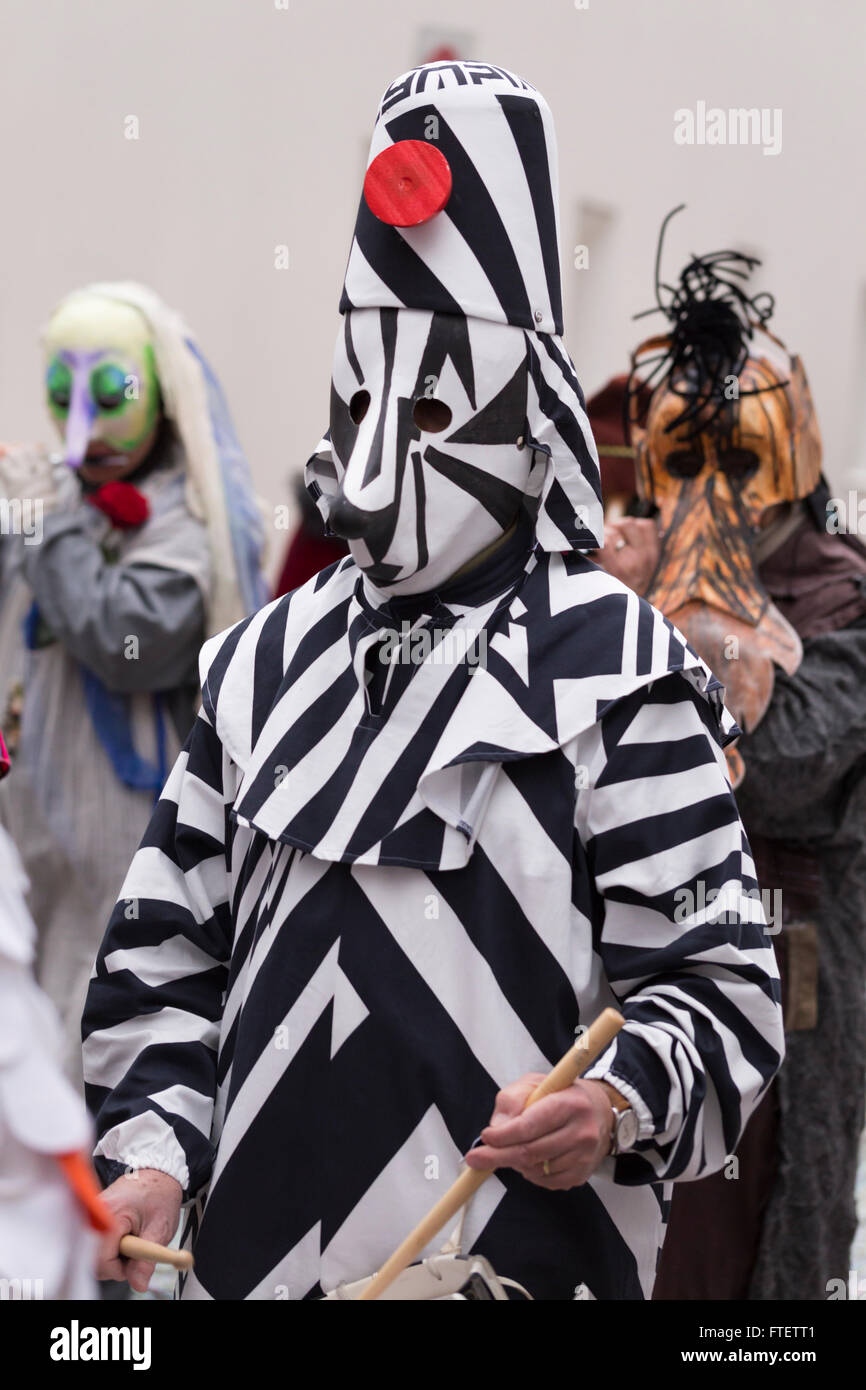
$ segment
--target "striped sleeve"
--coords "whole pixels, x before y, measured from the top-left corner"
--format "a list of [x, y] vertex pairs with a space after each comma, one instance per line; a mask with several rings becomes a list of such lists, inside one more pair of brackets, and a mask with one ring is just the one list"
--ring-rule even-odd
[[87, 1101], [97, 1121], [96, 1165], [105, 1182], [128, 1170], [148, 1167], [167, 1172], [181, 1183], [187, 1196], [194, 1195], [208, 1179], [213, 1158], [210, 1135], [216, 1089], [216, 1052], [231, 949], [231, 931], [225, 845], [227, 804], [224, 790], [225, 754], [207, 715], [202, 710], [171, 773], [125, 881], [96, 962], [83, 1018], [83, 1056]]
[[575, 851], [587, 873], [575, 872], [576, 895], [583, 880], [596, 886], [595, 901], [575, 904], [592, 918], [603, 970], [627, 1023], [615, 1042], [586, 1075], [608, 1081], [630, 1100], [640, 1122], [637, 1148], [616, 1161], [615, 1180], [628, 1185], [673, 1178], [696, 1179], [721, 1168], [780, 1063], [784, 1049], [778, 973], [748, 844], [729, 783], [712, 707], [676, 673], [623, 700], [579, 739]]

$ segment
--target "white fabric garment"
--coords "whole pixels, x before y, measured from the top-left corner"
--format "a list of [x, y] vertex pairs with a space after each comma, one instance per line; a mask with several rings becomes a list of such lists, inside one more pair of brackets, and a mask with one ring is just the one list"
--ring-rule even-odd
[[[69, 1076], [81, 1086], [80, 1019], [93, 961], [124, 874], [147, 826], [154, 795], [125, 786], [118, 778], [99, 739], [87, 707], [81, 667], [59, 640], [35, 652], [24, 649], [21, 625], [34, 598], [18, 567], [26, 552], [15, 537], [15, 554], [9, 557], [0, 611], [0, 719], [13, 683], [21, 681], [24, 691], [20, 741], [9, 776], [0, 788], [0, 822], [13, 835], [30, 879], [29, 909], [39, 928], [38, 977], [64, 1024], [64, 1064]], [[60, 513], [80, 519], [97, 545], [111, 539], [122, 562], [181, 569], [206, 592], [209, 582], [209, 556], [204, 530], [184, 506], [182, 471], [157, 471], [139, 485], [152, 507], [151, 520], [139, 530], [116, 533], [102, 514], [80, 501], [78, 483], [62, 463], [56, 469]], [[141, 690], [126, 697], [130, 728], [137, 753], [153, 765], [158, 760], [157, 728], [153, 696]], [[171, 718], [164, 718], [168, 766], [181, 745]], [[66, 580], [74, 594], [77, 575], [71, 571]]]
[[0, 1286], [2, 1299], [84, 1299], [97, 1297], [94, 1276], [97, 1240], [52, 1155], [87, 1150], [91, 1141], [91, 1126], [83, 1103], [64, 1076], [59, 1063], [60, 1029], [53, 1009], [32, 978], [36, 931], [25, 904], [26, 877], [12, 841], [0, 827]]

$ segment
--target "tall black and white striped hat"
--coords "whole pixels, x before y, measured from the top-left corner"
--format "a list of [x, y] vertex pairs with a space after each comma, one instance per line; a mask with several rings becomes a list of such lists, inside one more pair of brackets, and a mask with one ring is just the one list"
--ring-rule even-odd
[[[384, 93], [377, 115], [340, 305], [342, 314], [359, 308], [405, 308], [464, 315], [525, 330], [529, 371], [526, 441], [540, 456], [529, 485], [540, 501], [536, 527], [538, 542], [548, 551], [594, 548], [601, 544], [603, 519], [598, 459], [575, 370], [562, 341], [562, 297], [559, 258], [557, 155], [552, 115], [544, 98], [528, 83], [505, 69], [484, 63], [448, 61], [423, 65], [394, 80]], [[308, 480], [325, 517], [328, 509], [308, 466]], [[317, 451], [318, 458], [329, 453], [327, 435]]]

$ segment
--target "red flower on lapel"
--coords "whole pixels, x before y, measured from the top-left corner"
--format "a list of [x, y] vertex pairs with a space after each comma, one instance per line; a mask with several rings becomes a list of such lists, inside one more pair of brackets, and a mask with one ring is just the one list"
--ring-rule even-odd
[[88, 501], [105, 514], [116, 528], [123, 530], [135, 528], [142, 525], [149, 517], [150, 509], [148, 500], [131, 482], [116, 480], [104, 484], [88, 495]]

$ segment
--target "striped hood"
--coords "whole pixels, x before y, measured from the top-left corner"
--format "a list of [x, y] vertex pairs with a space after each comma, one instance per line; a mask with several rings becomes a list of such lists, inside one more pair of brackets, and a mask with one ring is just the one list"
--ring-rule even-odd
[[[537, 539], [543, 550], [594, 549], [603, 542], [603, 514], [598, 460], [578, 378], [562, 338], [562, 298], [559, 255], [557, 154], [552, 115], [543, 97], [527, 82], [502, 68], [478, 62], [424, 64], [397, 79], [385, 91], [376, 120], [340, 305], [340, 312], [412, 310], [476, 320], [525, 334], [527, 397], [519, 439], [534, 451], [525, 492], [535, 515]], [[328, 483], [341, 480], [339, 452], [329, 430], [307, 464], [306, 482], [327, 523], [332, 503]], [[405, 187], [407, 209], [398, 208]]]
[[371, 211], [366, 191], [361, 198], [339, 311], [363, 307], [405, 307], [471, 316], [557, 336], [563, 332], [558, 236], [558, 176], [555, 131], [545, 98], [524, 80], [501, 68], [478, 62], [448, 62], [423, 65], [394, 80], [383, 94], [372, 137], [367, 169], [389, 147], [405, 141], [419, 141], [442, 153], [453, 183], [443, 210], [416, 226], [391, 226]]

